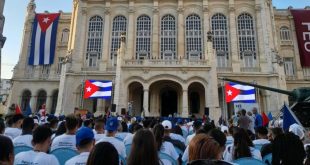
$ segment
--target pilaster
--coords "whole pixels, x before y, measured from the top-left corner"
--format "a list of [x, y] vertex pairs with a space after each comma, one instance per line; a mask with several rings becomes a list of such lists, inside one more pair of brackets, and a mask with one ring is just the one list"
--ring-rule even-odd
[[149, 116], [150, 112], [149, 111], [149, 89], [144, 89], [143, 98], [143, 110], [144, 116]]
[[184, 15], [183, 0], [179, 0], [178, 3], [178, 10], [177, 8], [178, 14], [178, 30], [177, 28], [178, 32], [178, 36], [177, 40], [178, 50], [177, 55], [178, 53], [178, 59], [180, 58], [184, 58], [186, 57], [185, 52], [185, 40], [184, 35], [185, 37], [184, 28], [185, 27], [184, 20]]
[[106, 2], [105, 14], [104, 23], [103, 44], [103, 51], [101, 56], [102, 58], [102, 60], [100, 60], [99, 70], [102, 71], [102, 70], [106, 70], [108, 62], [108, 61], [110, 58], [111, 54], [109, 52], [110, 48], [109, 43], [111, 42], [110, 35], [111, 35], [110, 28], [112, 24], [111, 17], [110, 19], [111, 12], [111, 8], [110, 10], [109, 4], [110, 3]]
[[229, 0], [229, 20], [230, 26], [229, 31], [230, 37], [229, 35], [230, 41], [231, 59], [233, 72], [240, 72], [240, 64], [239, 57], [237, 33], [236, 22], [235, 7], [234, 0]]
[[154, 57], [159, 58], [159, 35], [160, 37], [159, 28], [160, 25], [159, 20], [159, 13], [158, 4], [157, 2], [157, 6], [155, 6], [156, 4], [154, 1], [153, 15], [152, 38], [152, 53], [151, 57]]
[[134, 36], [136, 36], [135, 33], [135, 25], [134, 12], [135, 14], [134, 2], [130, 2], [129, 4], [128, 15], [129, 13], [128, 20], [128, 37], [128, 41], [130, 41], [127, 45], [127, 49], [125, 59], [134, 59], [135, 57], [134, 49], [135, 41], [134, 43], [135, 39]]
[[182, 112], [181, 116], [187, 118], [189, 114], [188, 99], [188, 91], [187, 89], [183, 89], [182, 102]]
[[206, 33], [210, 31], [210, 27], [209, 12], [208, 0], [204, 0], [203, 3], [203, 13], [204, 19], [202, 20], [204, 20], [202, 24], [203, 30], [204, 52], [203, 58], [209, 60], [210, 60], [209, 57], [206, 57], [208, 53], [208, 49], [209, 49], [207, 45], [207, 36], [208, 34]]

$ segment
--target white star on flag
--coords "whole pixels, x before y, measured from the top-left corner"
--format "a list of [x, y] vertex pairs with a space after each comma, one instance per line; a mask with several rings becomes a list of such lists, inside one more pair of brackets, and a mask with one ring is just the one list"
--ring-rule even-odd
[[232, 91], [230, 90], [228, 91], [227, 92], [228, 96], [231, 96], [232, 95]]
[[91, 92], [92, 88], [90, 87], [88, 87], [86, 88], [87, 92]]
[[47, 17], [45, 18], [44, 18], [42, 22], [46, 23], [47, 24], [50, 19]]

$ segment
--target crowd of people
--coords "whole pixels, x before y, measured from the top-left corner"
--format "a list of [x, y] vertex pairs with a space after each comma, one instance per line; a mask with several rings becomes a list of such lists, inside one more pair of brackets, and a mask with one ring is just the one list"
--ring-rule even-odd
[[[173, 163], [166, 156], [180, 164], [200, 165], [209, 164], [239, 164], [235, 161], [244, 158], [252, 158], [263, 162], [264, 157], [271, 154], [272, 158], [270, 162], [263, 163], [278, 165], [310, 165], [309, 156], [310, 146], [303, 143], [303, 139], [307, 138], [307, 134], [300, 125], [296, 124], [291, 125], [289, 130], [286, 131], [279, 127], [270, 127], [262, 125], [262, 120], [256, 109], [251, 112], [247, 112], [243, 110], [227, 122], [221, 119], [218, 123], [208, 119], [163, 117], [161, 118], [149, 118], [122, 116], [105, 116], [93, 117], [93, 115], [82, 116], [78, 114], [71, 114], [64, 116], [60, 116], [48, 115], [46, 121], [40, 123], [40, 117], [26, 117], [21, 114], [11, 114], [0, 121], [0, 165], [4, 164], [49, 165], [56, 165], [61, 164], [58, 158], [51, 153], [59, 149], [65, 149], [79, 153], [65, 162], [64, 165], [117, 165], [121, 164], [136, 165], [169, 165]], [[15, 148], [21, 146], [26, 146], [32, 149], [23, 152], [15, 153]]]

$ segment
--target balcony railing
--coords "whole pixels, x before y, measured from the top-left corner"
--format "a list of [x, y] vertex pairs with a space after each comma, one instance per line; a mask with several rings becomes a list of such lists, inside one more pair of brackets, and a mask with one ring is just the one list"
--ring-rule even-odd
[[223, 73], [228, 72], [232, 72], [232, 67], [217, 67], [217, 72]]
[[296, 76], [294, 75], [286, 75], [286, 80], [296, 80]]
[[242, 67], [241, 70], [241, 72], [260, 72], [260, 68], [258, 67]]
[[198, 60], [176, 59], [142, 59], [138, 59], [136, 60], [125, 60], [125, 61], [124, 65], [127, 66], [156, 66], [154, 67], [163, 66], [167, 67], [170, 66], [176, 66], [174, 67], [183, 66], [207, 66], [208, 61], [206, 60]]

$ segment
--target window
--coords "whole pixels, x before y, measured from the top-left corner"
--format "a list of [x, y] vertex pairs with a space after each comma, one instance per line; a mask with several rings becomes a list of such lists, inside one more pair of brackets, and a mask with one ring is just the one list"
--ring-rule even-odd
[[26, 66], [25, 77], [28, 78], [33, 78], [34, 76], [35, 66], [33, 65], [28, 65]]
[[40, 110], [42, 107], [42, 105], [46, 103], [47, 95], [46, 91], [44, 90], [40, 90], [38, 93], [37, 100], [36, 111]]
[[113, 20], [112, 32], [111, 49], [111, 54], [110, 58], [113, 59], [113, 56], [118, 53], [117, 52], [120, 47], [120, 40], [121, 34], [122, 32], [126, 32], [127, 22], [127, 21], [126, 17], [122, 16], [116, 16]]
[[26, 111], [28, 106], [30, 106], [29, 103], [30, 105], [31, 93], [29, 90], [25, 90], [22, 94], [22, 96], [21, 107], [22, 111]]
[[63, 29], [61, 39], [61, 43], [66, 44], [68, 42], [69, 38], [69, 31], [70, 33], [69, 29]]
[[216, 51], [217, 59], [217, 66], [220, 67], [227, 67], [228, 65], [229, 54], [228, 43], [227, 20], [225, 16], [222, 14], [218, 13], [211, 17], [211, 23], [213, 35], [213, 47]]
[[306, 67], [304, 68], [303, 69], [303, 74], [306, 80], [307, 78], [309, 81], [310, 77], [310, 67]]
[[244, 67], [255, 67], [256, 53], [256, 46], [255, 29], [252, 16], [246, 13], [244, 13], [238, 16], [238, 28], [239, 44], [239, 48], [240, 58], [243, 59], [244, 59]]
[[91, 53], [87, 55], [89, 56], [88, 59], [88, 66], [91, 67], [97, 67], [98, 55], [97, 53]]
[[189, 59], [190, 59], [193, 57], [195, 59], [201, 59], [202, 51], [202, 35], [201, 20], [199, 16], [195, 14], [191, 14], [193, 15], [189, 15], [186, 19], [186, 54]]
[[290, 77], [294, 76], [294, 69], [293, 58], [284, 58], [284, 63], [285, 75]]
[[49, 77], [51, 65], [42, 65], [40, 76], [40, 78], [47, 79]]
[[291, 39], [290, 32], [289, 28], [284, 26], [285, 27], [281, 27], [280, 30], [280, 40], [283, 41], [290, 41]]
[[61, 75], [63, 64], [64, 59], [65, 61], [65, 57], [58, 57], [58, 61], [56, 73], [58, 74], [56, 75]]
[[[88, 35], [87, 50], [86, 58], [88, 66], [91, 67], [95, 67], [92, 65], [88, 65], [91, 64], [96, 64], [97, 66], [97, 60], [101, 58], [102, 46], [103, 28], [103, 19], [99, 16], [94, 16], [90, 18], [89, 23]], [[92, 62], [95, 60], [89, 58], [94, 58], [94, 54], [97, 58], [96, 60], [95, 58], [96, 63]], [[89, 62], [92, 61], [91, 63]], [[90, 57], [91, 56], [93, 57]]]
[[149, 58], [151, 54], [151, 20], [149, 16], [144, 15], [137, 17], [137, 21], [136, 38], [136, 58], [138, 59], [145, 58]]
[[176, 26], [175, 17], [171, 15], [166, 15], [162, 17], [161, 22], [161, 58], [164, 59], [174, 59], [176, 54]]

